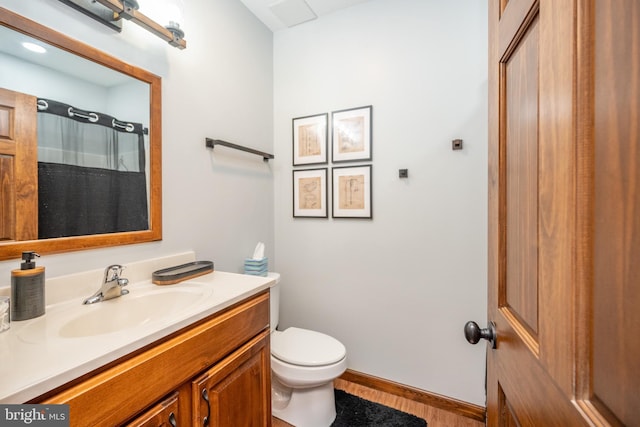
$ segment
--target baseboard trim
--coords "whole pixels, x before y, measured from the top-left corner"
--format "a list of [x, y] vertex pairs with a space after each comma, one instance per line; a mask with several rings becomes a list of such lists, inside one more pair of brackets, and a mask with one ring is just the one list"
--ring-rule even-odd
[[462, 401], [398, 383], [348, 369], [340, 377], [340, 379], [394, 395], [454, 413], [461, 416], [483, 422], [485, 422], [486, 416], [486, 408], [481, 406]]

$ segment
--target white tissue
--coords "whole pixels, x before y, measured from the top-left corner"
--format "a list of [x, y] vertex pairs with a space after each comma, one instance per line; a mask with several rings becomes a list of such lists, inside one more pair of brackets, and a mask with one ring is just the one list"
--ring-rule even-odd
[[264, 243], [260, 242], [258, 242], [255, 249], [253, 254], [252, 259], [257, 260], [263, 259], [264, 257], [264, 252], [265, 248]]

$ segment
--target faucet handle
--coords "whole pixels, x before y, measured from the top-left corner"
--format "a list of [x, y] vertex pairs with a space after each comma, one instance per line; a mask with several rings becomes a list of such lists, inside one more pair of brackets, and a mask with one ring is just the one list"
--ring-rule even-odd
[[[113, 265], [110, 267], [113, 272], [113, 275], [112, 280], [116, 281], [118, 286], [123, 287], [128, 285], [130, 281], [126, 278], [120, 277], [120, 276], [125, 268], [124, 266], [118, 265]], [[127, 291], [121, 291], [125, 294], [129, 292]]]
[[121, 275], [124, 268], [123, 266], [118, 264], [114, 264], [109, 266], [105, 269], [104, 282], [109, 282], [119, 280]]

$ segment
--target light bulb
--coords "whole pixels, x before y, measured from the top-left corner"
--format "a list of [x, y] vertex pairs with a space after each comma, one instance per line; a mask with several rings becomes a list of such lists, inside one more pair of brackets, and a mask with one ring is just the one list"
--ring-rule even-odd
[[140, 7], [140, 11], [147, 16], [163, 26], [176, 26], [174, 25], [183, 26], [183, 2], [179, 0], [138, 0]]

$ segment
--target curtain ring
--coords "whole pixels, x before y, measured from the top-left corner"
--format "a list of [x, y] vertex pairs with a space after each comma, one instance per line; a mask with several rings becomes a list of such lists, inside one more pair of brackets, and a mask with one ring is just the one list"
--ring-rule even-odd
[[74, 111], [73, 107], [69, 107], [68, 110], [68, 115], [71, 117], [79, 117], [88, 120], [93, 123], [98, 122], [99, 118], [99, 117], [96, 113], [90, 112], [89, 113], [81, 111]]
[[112, 119], [112, 127], [122, 129], [128, 132], [133, 132], [135, 128], [133, 124], [129, 123], [127, 123], [121, 124], [123, 123], [115, 120], [117, 119]]
[[49, 105], [48, 105], [47, 101], [42, 99], [38, 99], [37, 102], [37, 109], [40, 111], [47, 110]]

